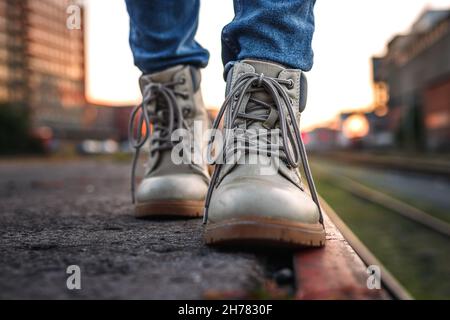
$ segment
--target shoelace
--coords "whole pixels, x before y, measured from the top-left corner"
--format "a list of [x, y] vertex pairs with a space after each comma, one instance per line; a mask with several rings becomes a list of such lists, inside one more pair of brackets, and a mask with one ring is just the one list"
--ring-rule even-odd
[[[226, 113], [226, 117], [224, 123], [224, 129], [232, 129], [237, 118], [253, 121], [266, 121], [270, 116], [264, 115], [258, 116], [250, 115], [246, 113], [239, 112], [239, 108], [246, 94], [259, 90], [265, 90], [272, 98], [279, 117], [279, 124], [283, 145], [282, 150], [285, 156], [283, 157], [288, 165], [293, 168], [298, 168], [299, 160], [301, 160], [311, 194], [313, 200], [317, 206], [320, 214], [320, 222], [323, 223], [323, 218], [319, 200], [309, 164], [305, 148], [296, 119], [291, 100], [285, 90], [284, 86], [293, 86], [292, 80], [268, 77], [263, 74], [253, 73], [244, 73], [237, 81], [234, 87], [229, 93], [221, 107], [213, 124], [213, 132], [218, 129], [222, 119], [226, 111], [231, 108], [230, 112]], [[211, 180], [206, 197], [203, 222], [206, 223], [208, 218], [208, 211], [212, 193], [218, 179], [222, 164], [216, 164]], [[208, 143], [207, 156], [210, 159], [212, 145], [215, 137], [213, 133]], [[249, 100], [262, 106], [272, 108], [272, 106], [262, 101], [252, 98]], [[228, 142], [226, 136], [223, 146], [224, 151]], [[284, 109], [286, 109], [289, 115], [290, 121], [288, 119]]]
[[[173, 131], [181, 128], [187, 128], [184, 118], [183, 111], [179, 106], [176, 100], [176, 96], [180, 96], [187, 97], [187, 93], [175, 90], [174, 85], [183, 84], [185, 80], [181, 80], [164, 83], [149, 83], [143, 90], [144, 94], [142, 102], [133, 109], [130, 116], [129, 127], [129, 140], [131, 145], [135, 150], [132, 163], [131, 182], [131, 186], [132, 202], [135, 203], [135, 192], [136, 168], [141, 149], [152, 134], [159, 132], [158, 136], [151, 139], [150, 153], [171, 149], [173, 146], [171, 139], [171, 135]], [[149, 103], [159, 98], [164, 99], [166, 108], [163, 110], [156, 110], [152, 112], [148, 110]], [[145, 132], [143, 136], [142, 132], [145, 127]]]

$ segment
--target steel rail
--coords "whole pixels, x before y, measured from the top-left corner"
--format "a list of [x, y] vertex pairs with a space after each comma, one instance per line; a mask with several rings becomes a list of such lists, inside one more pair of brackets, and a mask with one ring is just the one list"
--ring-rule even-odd
[[320, 197], [322, 207], [331, 221], [334, 223], [345, 239], [364, 263], [368, 266], [372, 265], [379, 266], [381, 273], [381, 283], [386, 290], [393, 298], [401, 300], [412, 300], [413, 298], [411, 295], [396, 279], [376, 257], [371, 252], [351, 230], [345, 223], [324, 199]]
[[[339, 183], [334, 183], [335, 185], [364, 200], [372, 202], [398, 214], [408, 219], [428, 228], [445, 236], [450, 237], [450, 224], [442, 220], [437, 218], [426, 212], [386, 194], [369, 187], [341, 174], [326, 172], [327, 175], [334, 177], [338, 180], [339, 178]], [[315, 171], [324, 171], [324, 169]]]

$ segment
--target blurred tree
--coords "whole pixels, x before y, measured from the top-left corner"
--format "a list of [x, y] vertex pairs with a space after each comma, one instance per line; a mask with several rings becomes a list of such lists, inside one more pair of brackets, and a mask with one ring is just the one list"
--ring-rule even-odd
[[44, 150], [41, 142], [32, 136], [31, 120], [29, 108], [21, 104], [10, 104], [0, 103], [0, 155], [5, 155], [29, 153], [40, 153]]

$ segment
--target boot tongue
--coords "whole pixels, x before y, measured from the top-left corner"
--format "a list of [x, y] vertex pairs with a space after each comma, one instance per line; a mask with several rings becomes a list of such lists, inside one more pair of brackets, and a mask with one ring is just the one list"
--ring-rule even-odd
[[[265, 76], [273, 78], [278, 78], [279, 74], [286, 68], [278, 64], [269, 62], [265, 62], [256, 60], [243, 60], [242, 62], [252, 66], [256, 72], [254, 73], [263, 74]], [[266, 91], [262, 90], [257, 92], [252, 93], [252, 98], [256, 99], [269, 104], [273, 104], [273, 99]], [[266, 114], [268, 110], [264, 107], [256, 108], [257, 104], [249, 102], [246, 109], [248, 114], [249, 113], [256, 115]], [[255, 122], [246, 128], [262, 129], [264, 128], [262, 122]], [[253, 111], [249, 112], [248, 107], [252, 107]]]
[[172, 81], [175, 75], [184, 68], [187, 66], [182, 65], [178, 65], [173, 67], [172, 67], [163, 71], [157, 72], [155, 73], [142, 75], [140, 79], [140, 85], [142, 91], [147, 83], [151, 82], [160, 83], [164, 83]]
[[274, 78], [278, 78], [280, 72], [284, 70], [286, 68], [281, 65], [275, 63], [249, 59], [247, 60], [243, 60], [242, 63], [245, 63], [252, 66], [255, 70], [255, 73], [261, 74], [262, 73], [266, 76]]
[[[241, 170], [236, 174], [249, 175], [261, 175], [262, 170], [267, 173], [269, 169], [272, 170], [277, 167], [272, 159], [268, 160], [267, 164], [261, 164], [261, 155], [254, 152], [241, 153], [240, 158], [232, 163], [226, 163], [220, 173], [218, 180], [220, 181], [230, 172], [236, 169]], [[245, 111], [247, 114], [268, 116], [271, 120], [264, 123], [260, 121], [246, 121], [246, 129], [274, 129], [278, 127], [277, 122], [276, 108], [272, 106], [272, 113], [264, 107], [250, 101], [245, 105]], [[279, 78], [281, 72], [287, 68], [275, 63], [266, 62], [255, 60], [244, 60], [240, 62], [252, 66], [253, 70], [245, 70], [259, 74], [263, 73], [265, 77]], [[288, 169], [284, 162], [281, 160], [278, 166], [279, 173], [296, 185], [300, 185], [300, 181], [297, 175], [297, 171]], [[274, 105], [273, 99], [268, 92], [262, 90], [257, 92], [252, 92], [251, 97], [269, 104]], [[256, 163], [256, 166], [239, 166], [238, 164], [244, 156], [245, 158], [241, 163]], [[260, 137], [260, 143], [268, 142], [263, 137]], [[270, 116], [275, 114], [275, 119]], [[267, 124], [271, 122], [269, 126], [263, 126]]]

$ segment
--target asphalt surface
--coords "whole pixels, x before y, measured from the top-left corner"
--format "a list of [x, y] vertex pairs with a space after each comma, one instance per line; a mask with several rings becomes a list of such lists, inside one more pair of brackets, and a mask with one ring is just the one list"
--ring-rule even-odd
[[[255, 298], [291, 293], [293, 280], [289, 278], [292, 258], [289, 253], [254, 252], [240, 248], [221, 250], [204, 246], [202, 239], [203, 227], [200, 220], [138, 220], [133, 217], [129, 191], [129, 164], [104, 160], [48, 161], [40, 159], [36, 161], [0, 161], [0, 298], [51, 299], [185, 299], [250, 297]], [[69, 290], [65, 283], [70, 275], [65, 272], [69, 265], [79, 265], [81, 272], [81, 290]], [[286, 285], [280, 289], [275, 280]]]

